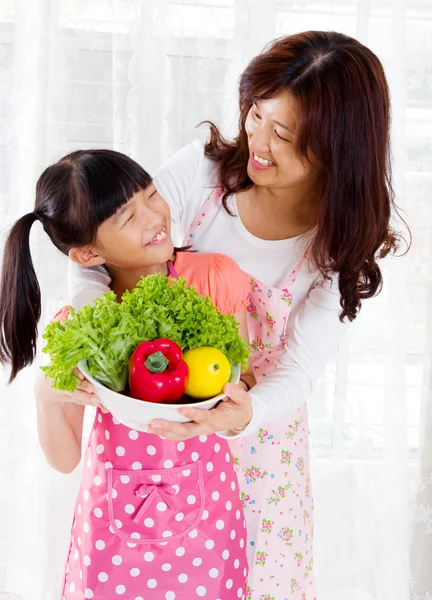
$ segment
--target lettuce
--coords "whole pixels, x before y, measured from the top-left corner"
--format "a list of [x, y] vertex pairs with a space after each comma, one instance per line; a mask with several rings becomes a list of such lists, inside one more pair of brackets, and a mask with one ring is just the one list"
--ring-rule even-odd
[[72, 392], [80, 382], [71, 371], [81, 360], [86, 360], [89, 373], [104, 385], [117, 392], [124, 390], [127, 382], [129, 359], [137, 345], [143, 341], [166, 337], [178, 343], [183, 351], [203, 346], [210, 346], [220, 349], [232, 364], [241, 363], [245, 368], [249, 354], [247, 341], [241, 339], [234, 316], [224, 315], [217, 311], [210, 298], [199, 295], [195, 288], [187, 285], [184, 279], [171, 280], [159, 273], [141, 279], [136, 288], [124, 293], [121, 304], [117, 302], [114, 292], [106, 293], [92, 304], [84, 307], [78, 311], [72, 309], [69, 317], [63, 324], [56, 320], [46, 327], [43, 337], [47, 342], [42, 351], [50, 355], [51, 365], [42, 368], [46, 375], [54, 380], [54, 388]]

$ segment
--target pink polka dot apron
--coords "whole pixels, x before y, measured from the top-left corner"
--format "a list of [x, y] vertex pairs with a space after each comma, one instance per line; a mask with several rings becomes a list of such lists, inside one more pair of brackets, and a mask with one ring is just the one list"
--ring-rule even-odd
[[[281, 423], [270, 422], [255, 434], [230, 442], [237, 471], [246, 520], [248, 539], [248, 558], [250, 571], [246, 596], [248, 600], [316, 600], [313, 577], [313, 525], [312, 521], [313, 505], [310, 477], [308, 412], [306, 405], [294, 413], [292, 417]], [[276, 359], [285, 351], [286, 327], [292, 302], [291, 294], [297, 277], [309, 253], [310, 245], [292, 272], [288, 276], [281, 289], [274, 288], [251, 278], [250, 302], [248, 309], [248, 330], [251, 347], [254, 373], [258, 382], [274, 370]], [[221, 190], [217, 189], [210, 196], [195, 219], [185, 239], [185, 243], [193, 243], [193, 238], [204, 219], [220, 205]]]
[[113, 417], [98, 410], [85, 454], [82, 481], [76, 503], [61, 598], [68, 600], [92, 599], [97, 600], [191, 600], [196, 598], [228, 600], [245, 599], [247, 571], [245, 520], [231, 454], [227, 442], [214, 435], [198, 437], [184, 442], [176, 443], [151, 434], [136, 431], [121, 424]]

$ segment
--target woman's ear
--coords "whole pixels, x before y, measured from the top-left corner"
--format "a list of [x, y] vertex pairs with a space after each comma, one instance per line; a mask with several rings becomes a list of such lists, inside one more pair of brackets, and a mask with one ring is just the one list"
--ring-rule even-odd
[[77, 248], [71, 248], [68, 254], [70, 259], [74, 262], [84, 267], [88, 267], [97, 266], [101, 265], [105, 263], [105, 259], [100, 255], [96, 254], [91, 248], [87, 247], [79, 247]]

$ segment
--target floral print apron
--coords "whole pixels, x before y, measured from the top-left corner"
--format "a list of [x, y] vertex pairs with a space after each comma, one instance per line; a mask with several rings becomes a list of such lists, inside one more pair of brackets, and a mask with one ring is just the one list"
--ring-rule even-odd
[[[270, 422], [249, 437], [232, 440], [230, 444], [238, 476], [247, 525], [249, 572], [246, 600], [316, 600], [313, 576], [313, 502], [310, 479], [309, 434], [307, 405], [305, 405], [284, 422]], [[275, 369], [277, 360], [285, 351], [286, 327], [292, 303], [292, 292], [297, 276], [307, 259], [311, 245], [309, 245], [296, 267], [288, 276], [281, 289], [269, 286], [251, 277], [248, 313], [248, 331], [255, 377], [258, 383]], [[196, 233], [205, 218], [220, 206], [222, 191], [216, 188], [193, 221], [184, 243], [191, 244]]]

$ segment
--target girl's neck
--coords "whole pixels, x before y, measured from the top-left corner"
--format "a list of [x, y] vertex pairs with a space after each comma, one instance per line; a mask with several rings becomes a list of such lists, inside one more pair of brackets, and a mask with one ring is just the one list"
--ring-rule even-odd
[[143, 276], [146, 277], [153, 274], [160, 273], [166, 276], [170, 273], [166, 262], [162, 264], [135, 269], [127, 269], [127, 268], [110, 265], [106, 265], [111, 277], [111, 282], [110, 287], [115, 293], [119, 301], [126, 290], [132, 290]]

